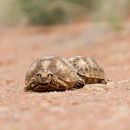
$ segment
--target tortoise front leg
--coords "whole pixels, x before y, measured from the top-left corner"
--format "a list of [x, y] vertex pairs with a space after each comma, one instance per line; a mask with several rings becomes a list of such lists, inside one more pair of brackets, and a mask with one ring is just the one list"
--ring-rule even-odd
[[62, 80], [54, 76], [52, 78], [52, 85], [54, 85], [58, 87], [62, 90], [68, 90], [69, 88], [69, 86]]
[[79, 75], [78, 74], [78, 79], [74, 86], [74, 88], [80, 88], [84, 87], [85, 83], [85, 79], [83, 78]]
[[106, 83], [110, 80], [100, 79], [98, 83], [104, 84], [108, 84]]
[[27, 91], [32, 90], [34, 87], [35, 86], [38, 84], [38, 80], [37, 82], [35, 78], [33, 78], [25, 85], [24, 90]]

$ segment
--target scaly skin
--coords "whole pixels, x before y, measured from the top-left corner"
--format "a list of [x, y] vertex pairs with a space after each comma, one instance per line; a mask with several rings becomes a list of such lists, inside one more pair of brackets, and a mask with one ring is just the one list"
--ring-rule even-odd
[[58, 86], [61, 90], [68, 90], [69, 88], [69, 86], [62, 80], [55, 76], [53, 76], [52, 79], [52, 85]]
[[62, 80], [55, 76], [52, 76], [51, 80], [51, 84], [46, 85], [44, 86], [38, 83], [38, 81], [37, 77], [33, 77], [27, 84], [24, 89], [26, 91], [32, 90], [37, 91], [39, 90], [37, 89], [41, 90], [39, 89], [44, 90], [49, 90], [50, 88], [47, 86], [51, 86], [51, 90], [53, 89], [56, 90], [56, 89], [59, 90], [68, 90], [69, 88], [69, 86]]
[[38, 81], [34, 76], [25, 86], [24, 90], [27, 91], [32, 90], [34, 87], [35, 86], [38, 84]]
[[74, 88], [80, 88], [84, 87], [85, 83], [85, 79], [83, 78], [79, 75], [78, 76], [78, 80], [75, 84]]

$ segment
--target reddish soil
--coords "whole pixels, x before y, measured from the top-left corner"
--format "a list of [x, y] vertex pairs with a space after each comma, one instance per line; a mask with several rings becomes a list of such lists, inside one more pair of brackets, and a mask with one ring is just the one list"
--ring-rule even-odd
[[[73, 25], [54, 27], [49, 28], [41, 27], [32, 27], [25, 29], [19, 29], [1, 30], [0, 33], [0, 130], [32, 130], [39, 129], [50, 130], [90, 130], [108, 130], [112, 129], [117, 130], [129, 130], [130, 128], [130, 81], [123, 82], [119, 83], [114, 81], [130, 80], [130, 72], [130, 36], [129, 38], [130, 28], [127, 24], [119, 33], [114, 31], [107, 26], [103, 25], [100, 26], [80, 24], [81, 25]], [[27, 69], [34, 60], [45, 55], [51, 55], [53, 54], [62, 56], [66, 58], [69, 58], [73, 56], [82, 55], [96, 59], [102, 66], [108, 78], [112, 80], [114, 83], [106, 85], [87, 85], [83, 88], [74, 90], [58, 92], [44, 92], [40, 93], [36, 92], [23, 92], [25, 74]]]

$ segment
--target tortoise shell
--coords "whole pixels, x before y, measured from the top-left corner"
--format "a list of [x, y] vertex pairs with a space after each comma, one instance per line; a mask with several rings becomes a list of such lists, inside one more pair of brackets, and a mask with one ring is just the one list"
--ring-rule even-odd
[[[98, 81], [101, 80], [100, 81], [104, 81], [105, 84], [108, 80], [106, 77], [106, 76], [103, 69], [97, 61], [91, 58], [84, 56], [75, 56], [77, 57], [73, 57], [69, 59], [69, 62], [75, 67], [77, 74], [78, 74], [83, 77], [85, 78], [85, 83], [88, 83], [89, 81], [89, 79], [95, 79], [93, 80], [89, 82], [94, 83], [92, 82], [97, 83], [100, 82]], [[96, 79], [100, 79], [98, 80], [97, 81]]]
[[42, 70], [44, 72], [50, 72], [55, 76], [64, 81], [69, 87], [70, 88], [72, 88], [75, 84], [78, 78], [77, 74], [74, 67], [73, 66], [68, 60], [62, 57], [53, 55], [46, 55], [48, 56], [44, 56], [35, 60], [27, 70], [25, 77], [25, 85], [28, 84], [29, 81], [34, 77], [35, 77], [38, 72]]

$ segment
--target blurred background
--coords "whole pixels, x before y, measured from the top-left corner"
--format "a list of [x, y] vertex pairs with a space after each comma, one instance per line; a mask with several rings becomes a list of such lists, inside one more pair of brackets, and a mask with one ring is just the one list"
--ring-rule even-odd
[[[23, 64], [27, 63], [26, 68], [32, 63], [35, 59], [44, 55], [49, 55], [54, 54], [63, 56], [67, 58], [78, 55], [83, 55], [91, 57], [99, 61], [104, 68], [107, 74], [113, 79], [117, 80], [122, 78], [115, 76], [120, 70], [124, 79], [128, 78], [126, 77], [126, 70], [128, 74], [129, 67], [125, 65], [129, 60], [129, 43], [130, 23], [129, 25], [130, 17], [130, 0], [90, 0], [39, 0], [0, 0], [0, 25], [1, 55], [1, 64], [3, 64], [3, 60], [7, 59], [7, 64], [10, 60], [10, 57], [18, 60], [19, 61], [23, 59], [27, 62], [20, 63]], [[115, 73], [111, 73], [114, 68], [117, 72]], [[24, 78], [25, 68], [23, 75]]]
[[[129, 25], [130, 17], [130, 0], [91, 0], [36, 0], [0, 0], [0, 36], [1, 44], [1, 66], [5, 62], [10, 62], [10, 59], [17, 59], [17, 61], [21, 61], [21, 64], [26, 64], [25, 69], [23, 72], [23, 77], [28, 66], [36, 59], [44, 55], [59, 55], [68, 58], [78, 55], [83, 55], [91, 57], [99, 61], [104, 68], [108, 76], [115, 80], [123, 79], [127, 79], [126, 72], [128, 73], [129, 68], [126, 64], [126, 62], [129, 63], [129, 55], [130, 57], [129, 48], [129, 43], [130, 23]], [[122, 72], [122, 77], [114, 76], [121, 72]], [[118, 71], [115, 73], [111, 73], [113, 70]], [[25, 62], [21, 60], [24, 59]], [[13, 62], [10, 63], [13, 64]]]
[[114, 29], [119, 29], [121, 26], [121, 22], [122, 22], [129, 19], [130, 9], [130, 1], [128, 0], [122, 0], [124, 1], [118, 0], [108, 0], [110, 1], [104, 0], [90, 0], [92, 1], [86, 0], [36, 0], [38, 1], [32, 0], [1, 0], [0, 3], [0, 26], [3, 27], [18, 27], [32, 25], [47, 25], [66, 24], [73, 23], [90, 22], [92, 21], [97, 22], [101, 22], [108, 21]]
[[129, 80], [130, 74], [130, 0], [0, 0], [0, 130], [18, 130], [39, 129], [62, 130], [70, 129], [77, 130], [82, 129], [82, 130], [87, 128], [92, 130], [95, 129], [103, 130], [117, 129], [130, 129], [129, 121], [130, 123], [130, 104], [129, 91], [124, 88], [130, 86], [127, 82], [124, 86], [119, 87], [120, 84], [114, 86], [114, 89], [109, 90], [97, 89], [91, 91], [82, 89], [74, 91], [42, 93], [32, 93], [30, 92], [26, 93], [23, 91], [25, 74], [28, 68], [34, 60], [45, 55], [57, 55], [65, 57], [67, 59], [74, 56], [87, 56], [93, 58], [98, 61], [103, 68], [108, 78], [113, 81]]

